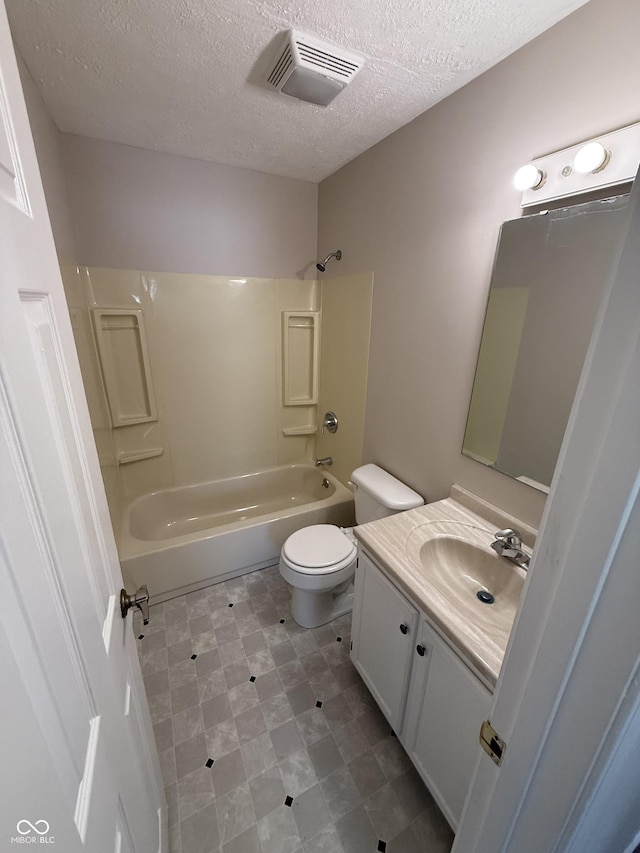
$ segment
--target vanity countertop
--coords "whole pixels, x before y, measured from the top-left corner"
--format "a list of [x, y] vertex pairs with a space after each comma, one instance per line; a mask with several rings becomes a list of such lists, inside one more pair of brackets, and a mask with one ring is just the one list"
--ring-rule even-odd
[[[431, 582], [408, 546], [413, 532], [426, 524], [435, 535], [451, 534], [451, 523], [466, 525], [471, 534], [482, 538], [484, 548], [491, 541], [496, 530], [501, 527], [518, 527], [524, 541], [530, 548], [535, 540], [536, 531], [478, 499], [454, 485], [450, 498], [358, 526], [354, 530], [355, 536], [405, 592], [424, 612], [477, 671], [491, 688], [495, 686], [502, 664], [512, 626], [512, 621], [502, 622], [483, 619], [483, 624], [476, 624]], [[524, 578], [525, 573], [514, 565], [513, 570]]]

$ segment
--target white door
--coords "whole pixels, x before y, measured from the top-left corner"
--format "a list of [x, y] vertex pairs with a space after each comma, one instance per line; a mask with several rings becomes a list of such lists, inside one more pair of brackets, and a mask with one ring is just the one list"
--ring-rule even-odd
[[640, 763], [637, 756], [640, 739], [640, 379], [640, 180], [637, 176], [630, 200], [628, 235], [617, 266], [612, 273], [580, 381], [544, 515], [522, 603], [495, 694], [490, 720], [507, 745], [500, 769], [481, 750], [453, 850], [458, 853], [617, 853], [633, 850], [640, 842]]
[[20, 844], [44, 844], [65, 853], [151, 853], [166, 849], [165, 809], [158, 761], [131, 628], [131, 616], [123, 621], [119, 609], [119, 593], [122, 582], [88, 418], [75, 350], [4, 5], [0, 3], [0, 842], [0, 850], [20, 849]]

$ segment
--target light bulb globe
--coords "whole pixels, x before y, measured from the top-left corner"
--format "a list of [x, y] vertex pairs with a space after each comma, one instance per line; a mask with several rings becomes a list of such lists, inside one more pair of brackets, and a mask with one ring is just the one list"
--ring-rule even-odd
[[513, 182], [516, 189], [522, 192], [532, 189], [537, 189], [542, 183], [544, 178], [544, 174], [538, 167], [530, 163], [519, 168], [514, 176]]
[[587, 174], [599, 171], [605, 167], [609, 159], [610, 154], [604, 146], [599, 142], [590, 142], [580, 148], [575, 157], [573, 165], [576, 172], [583, 174]]

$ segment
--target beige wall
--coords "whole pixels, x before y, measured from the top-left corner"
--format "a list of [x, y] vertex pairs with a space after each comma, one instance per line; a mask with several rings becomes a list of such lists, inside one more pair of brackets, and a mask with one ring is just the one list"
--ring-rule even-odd
[[337, 172], [319, 186], [319, 253], [341, 246], [341, 274], [374, 269], [375, 287], [364, 453], [366, 461], [378, 462], [432, 500], [443, 498], [455, 481], [534, 524], [539, 521], [545, 496], [462, 456], [460, 452], [500, 222], [519, 215], [519, 198], [511, 183], [516, 168], [527, 160], [640, 119], [640, 55], [636, 46], [640, 24], [640, 5], [634, 0], [594, 0], [488, 72]]
[[322, 339], [320, 369], [319, 419], [329, 410], [334, 411], [340, 423], [336, 433], [321, 432], [318, 439], [318, 456], [332, 456], [334, 461], [331, 471], [343, 483], [347, 484], [353, 470], [361, 464], [364, 432], [373, 278], [371, 273], [324, 280], [321, 285]]
[[89, 266], [128, 269], [144, 269], [177, 272], [277, 278], [315, 278], [317, 219], [317, 185], [312, 183], [65, 134], [62, 137], [70, 195], [77, 232], [79, 261]]

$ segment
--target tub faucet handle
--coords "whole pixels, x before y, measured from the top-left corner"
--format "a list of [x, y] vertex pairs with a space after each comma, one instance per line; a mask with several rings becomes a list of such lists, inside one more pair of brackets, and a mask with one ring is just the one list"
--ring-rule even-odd
[[321, 433], [324, 434], [325, 427], [332, 434], [338, 431], [338, 419], [336, 415], [333, 411], [327, 411], [323, 418], [321, 429]]
[[143, 584], [133, 595], [129, 595], [125, 588], [121, 589], [120, 596], [120, 604], [122, 619], [126, 618], [129, 610], [133, 607], [138, 607], [142, 613], [144, 626], [149, 623], [149, 594], [147, 586]]

